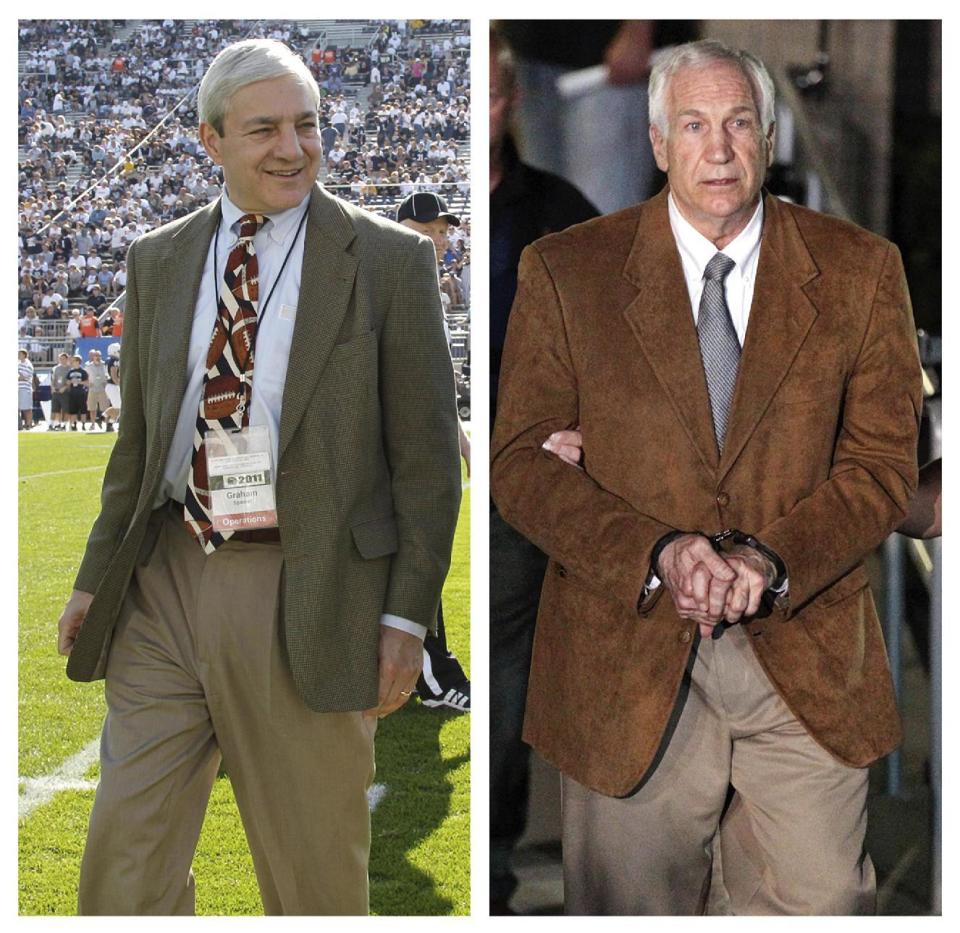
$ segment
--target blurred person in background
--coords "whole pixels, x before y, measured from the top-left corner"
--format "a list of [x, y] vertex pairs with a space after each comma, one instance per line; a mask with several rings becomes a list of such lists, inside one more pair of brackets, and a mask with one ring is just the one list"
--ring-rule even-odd
[[[526, 827], [530, 747], [520, 740], [537, 607], [547, 557], [539, 549], [503, 520], [491, 499], [490, 506], [490, 831], [490, 913], [510, 914], [509, 902], [517, 883], [511, 864], [513, 849]], [[510, 129], [520, 99], [515, 62], [502, 36], [494, 30], [490, 37], [490, 293], [491, 419], [496, 411], [500, 366], [507, 323], [517, 286], [517, 269], [521, 253], [528, 244], [545, 235], [597, 216], [597, 210], [571, 183], [520, 161]]]
[[[569, 180], [604, 214], [627, 207], [653, 195], [658, 173], [647, 140], [647, 81], [655, 50], [696, 37], [695, 21], [651, 20], [501, 20], [496, 27], [514, 52], [519, 90], [517, 118], [520, 155], [526, 163]], [[558, 88], [558, 80], [575, 72], [601, 65], [608, 67], [607, 79], [577, 93], [564, 96]]]

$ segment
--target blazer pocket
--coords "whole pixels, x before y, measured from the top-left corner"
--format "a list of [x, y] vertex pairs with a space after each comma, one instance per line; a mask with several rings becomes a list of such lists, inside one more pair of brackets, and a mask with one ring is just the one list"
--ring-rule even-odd
[[824, 388], [814, 383], [797, 385], [793, 384], [781, 388], [775, 396], [771, 408], [776, 409], [782, 408], [794, 411], [803, 406], [818, 408], [828, 405], [838, 406], [838, 395], [828, 387]]
[[332, 365], [364, 356], [375, 349], [378, 335], [373, 331], [367, 331], [344, 342], [335, 344], [330, 353], [327, 365]]
[[863, 564], [859, 564], [833, 584], [821, 592], [812, 602], [819, 606], [824, 607], [833, 605], [860, 591], [869, 585], [869, 576]]
[[559, 587], [583, 591], [591, 596], [619, 606], [621, 602], [601, 585], [584, 575], [573, 571], [554, 559], [550, 557], [545, 577], [555, 577], [560, 579]]
[[394, 516], [387, 516], [351, 525], [351, 530], [355, 545], [363, 558], [368, 559], [373, 559], [397, 552], [399, 544], [397, 525]]

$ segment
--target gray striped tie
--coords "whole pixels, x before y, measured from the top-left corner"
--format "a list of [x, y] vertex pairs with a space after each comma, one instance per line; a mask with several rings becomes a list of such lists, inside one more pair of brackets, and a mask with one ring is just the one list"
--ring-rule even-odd
[[718, 251], [707, 265], [704, 273], [705, 281], [699, 308], [697, 327], [701, 352], [710, 400], [718, 449], [722, 454], [727, 426], [737, 375], [740, 352], [740, 346], [725, 299], [724, 280], [735, 265], [734, 261]]

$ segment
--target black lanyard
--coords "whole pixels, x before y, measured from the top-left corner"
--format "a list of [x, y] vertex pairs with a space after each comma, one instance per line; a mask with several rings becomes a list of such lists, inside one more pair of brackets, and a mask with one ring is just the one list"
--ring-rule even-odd
[[[271, 298], [281, 278], [305, 222], [309, 209], [309, 203], [301, 217], [294, 236], [265, 301], [258, 308], [257, 318], [258, 328]], [[217, 275], [217, 268], [219, 232], [222, 221], [222, 212], [215, 233], [215, 246], [213, 267], [214, 281], [214, 294], [219, 305], [220, 281]]]

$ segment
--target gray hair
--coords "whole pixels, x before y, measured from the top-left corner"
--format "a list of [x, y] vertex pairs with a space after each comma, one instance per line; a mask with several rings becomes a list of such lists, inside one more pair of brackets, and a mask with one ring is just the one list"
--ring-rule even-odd
[[225, 47], [213, 60], [202, 79], [198, 94], [199, 121], [210, 124], [219, 135], [223, 135], [223, 121], [232, 96], [245, 85], [280, 77], [293, 77], [305, 86], [319, 107], [320, 92], [313, 76], [302, 59], [281, 42], [269, 39], [251, 39], [237, 42]]
[[662, 55], [651, 70], [648, 93], [650, 126], [656, 126], [665, 139], [668, 134], [668, 121], [666, 111], [666, 96], [671, 78], [682, 68], [700, 68], [719, 62], [729, 62], [738, 67], [750, 82], [761, 123], [763, 135], [767, 135], [775, 120], [775, 90], [771, 76], [762, 61], [747, 51], [733, 49], [716, 40], [702, 40], [678, 46]]

